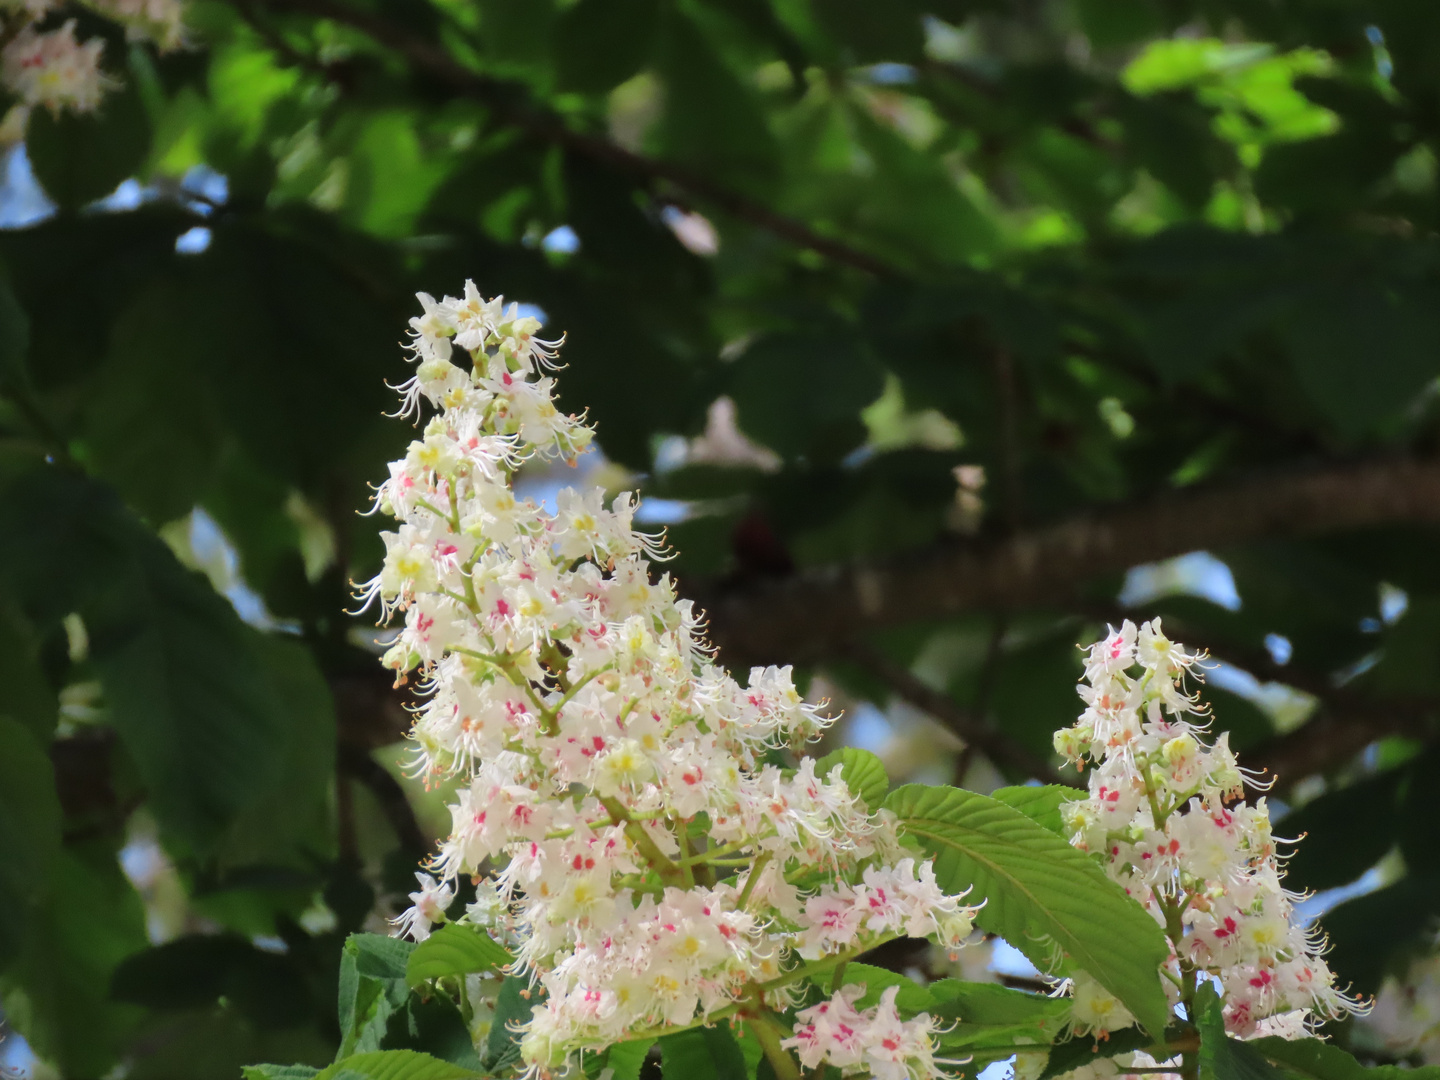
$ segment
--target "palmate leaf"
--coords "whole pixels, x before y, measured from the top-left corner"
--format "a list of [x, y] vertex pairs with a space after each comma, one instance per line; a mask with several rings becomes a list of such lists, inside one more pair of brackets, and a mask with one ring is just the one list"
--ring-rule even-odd
[[971, 887], [970, 902], [985, 900], [976, 922], [1022, 950], [1041, 970], [1082, 968], [1121, 1001], [1150, 1033], [1163, 1032], [1169, 1011], [1157, 974], [1169, 951], [1162, 930], [1147, 913], [1104, 875], [1098, 864], [1019, 811], [995, 799], [954, 788], [907, 785], [892, 792], [885, 805], [899, 817], [904, 832], [919, 841], [933, 857], [940, 885], [955, 893]]

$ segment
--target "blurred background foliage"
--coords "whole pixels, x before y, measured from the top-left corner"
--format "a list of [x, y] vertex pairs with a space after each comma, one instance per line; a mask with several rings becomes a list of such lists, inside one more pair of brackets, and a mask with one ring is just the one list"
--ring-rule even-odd
[[681, 590], [703, 602], [730, 664], [798, 662], [811, 692], [846, 710], [832, 737], [878, 751], [894, 776], [975, 787], [1054, 776], [1049, 734], [1076, 714], [1077, 645], [1118, 619], [1164, 615], [1171, 634], [1214, 654], [1207, 696], [1248, 763], [1272, 768], [1279, 833], [1309, 836], [1290, 872], [1334, 942], [1333, 967], [1381, 1004], [1370, 1021], [1331, 1034], [1375, 1061], [1440, 1055], [1433, 941], [1440, 900], [1440, 833], [1424, 775], [1440, 766], [1440, 447], [1436, 446], [1440, 348], [1440, 5], [1412, 0], [194, 0], [189, 48], [157, 57], [91, 17], [125, 83], [94, 119], [35, 117], [5, 159], [0, 246], [0, 977], [9, 1061], [42, 1076], [233, 1077], [245, 1061], [329, 1061], [337, 1044], [336, 975], [344, 935], [392, 915], [444, 821], [441, 801], [402, 777], [403, 702], [376, 664], [376, 629], [344, 610], [381, 555], [367, 490], [412, 433], [384, 416], [415, 291], [457, 292], [465, 278], [533, 307], [566, 342], [563, 400], [597, 422], [601, 448], [570, 471], [523, 478], [542, 498], [576, 480], [644, 493], [643, 520], [669, 528]]

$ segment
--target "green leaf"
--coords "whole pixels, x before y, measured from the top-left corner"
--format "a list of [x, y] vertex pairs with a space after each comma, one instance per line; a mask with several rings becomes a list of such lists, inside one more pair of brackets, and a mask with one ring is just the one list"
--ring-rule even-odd
[[48, 743], [57, 725], [59, 704], [58, 697], [42, 665], [41, 644], [34, 628], [14, 603], [0, 600], [0, 685], [5, 686], [5, 700], [0, 706], [0, 713], [20, 722], [42, 743]]
[[1169, 951], [1162, 931], [1148, 914], [1105, 875], [1096, 862], [1015, 809], [991, 798], [953, 788], [906, 785], [891, 793], [885, 806], [896, 813], [906, 834], [915, 838], [934, 856], [937, 878], [945, 889], [956, 893], [973, 886], [969, 902], [986, 901], [976, 920], [981, 927], [1001, 935], [1043, 970], [1067, 969], [1071, 964], [1086, 971], [1127, 1006], [1149, 1032], [1163, 1032], [1170, 1011], [1157, 974]]
[[984, 1059], [992, 1049], [1004, 1056], [1015, 1045], [1035, 1044], [1040, 1052], [1048, 1052], [1048, 1046], [1069, 1023], [1070, 1001], [989, 984], [943, 978], [926, 987], [936, 1000], [935, 1006], [927, 1011], [943, 1022], [940, 1041], [947, 1051], [954, 1049]]
[[0, 967], [15, 959], [26, 939], [27, 929], [48, 893], [48, 871], [51, 853], [58, 849], [61, 837], [61, 813], [51, 761], [36, 738], [16, 720], [0, 715]]
[[120, 183], [135, 174], [150, 153], [150, 122], [134, 79], [127, 80], [126, 87], [106, 95], [96, 113], [80, 115], [68, 111], [55, 116], [45, 109], [34, 109], [26, 133], [26, 146], [35, 175], [47, 194], [63, 208], [73, 210], [111, 194]]
[[338, 1015], [341, 1034], [339, 1057], [381, 1049], [393, 1016], [405, 1006], [410, 993], [405, 980], [406, 966], [415, 944], [396, 938], [369, 933], [349, 935], [342, 951], [338, 993]]
[[351, 934], [346, 942], [346, 950], [356, 957], [358, 974], [373, 978], [405, 980], [408, 962], [417, 946], [412, 942], [391, 936], [371, 933]]
[[411, 953], [406, 964], [405, 977], [410, 987], [417, 987], [428, 980], [471, 973], [497, 971], [513, 962], [513, 956], [483, 931], [473, 927], [447, 924], [437, 929]]
[[90, 636], [92, 661], [102, 681], [111, 718], [145, 782], [150, 804], [168, 840], [199, 852], [210, 851], [237, 814], [263, 797], [277, 776], [288, 734], [279, 693], [259, 658], [258, 633], [241, 623], [230, 605], [203, 578], [181, 567], [165, 545], [134, 522], [120, 517], [116, 530], [127, 547], [114, 587], [87, 603], [83, 611]]
[[115, 846], [100, 839], [84, 845], [57, 845], [47, 875], [45, 900], [25, 928], [22, 953], [12, 965], [0, 970], [0, 999], [10, 1024], [25, 1037], [38, 1056], [55, 1063], [66, 1076], [103, 1076], [128, 1049], [142, 1012], [133, 1006], [113, 1001], [108, 993], [113, 974], [123, 959], [147, 947], [145, 913], [141, 900], [121, 870]]
[[896, 1000], [896, 1007], [907, 1017], [931, 1009], [936, 1001], [927, 988], [919, 985], [906, 976], [885, 969], [862, 963], [848, 963], [844, 969], [842, 985], [858, 984], [865, 987], [865, 992], [856, 1003], [857, 1008], [869, 1008], [878, 1002], [885, 990], [893, 986], [900, 987]]
[[1356, 438], [1412, 402], [1440, 372], [1440, 314], [1434, 289], [1423, 287], [1396, 287], [1384, 282], [1339, 280], [1322, 283], [1309, 290], [1281, 327], [1290, 347], [1298, 382], [1317, 407], [1342, 435]]
[[1018, 785], [999, 788], [991, 793], [991, 797], [1019, 811], [1051, 832], [1064, 835], [1060, 809], [1064, 803], [1085, 797], [1085, 792], [1061, 785]]
[[931, 1010], [935, 1015], [954, 1018], [967, 1025], [988, 1026], [1032, 1026], [1038, 1029], [1047, 1029], [1068, 1017], [1071, 1003], [1066, 999], [1009, 988], [992, 983], [981, 983], [942, 978], [926, 988], [937, 1004]]
[[1206, 982], [1196, 992], [1194, 1006], [1201, 1043], [1199, 1052], [1200, 1080], [1283, 1080], [1284, 1074], [1271, 1065], [1261, 1053], [1249, 1044], [1229, 1037], [1225, 1031], [1222, 1003], [1213, 986]]
[[825, 779], [838, 764], [842, 770], [842, 776], [851, 792], [857, 795], [871, 812], [877, 811], [883, 804], [889, 788], [889, 780], [882, 762], [875, 754], [859, 748], [843, 747], [828, 754], [815, 763], [815, 774]]
[[294, 1027], [312, 1018], [316, 1010], [302, 969], [292, 955], [281, 955], [259, 949], [250, 941], [235, 934], [191, 934], [135, 954], [119, 965], [109, 985], [112, 999], [160, 1010], [201, 1009], [210, 1007], [223, 997], [262, 1030]]
[[30, 340], [29, 318], [7, 281], [0, 279], [0, 385], [23, 388], [28, 386], [30, 379], [26, 363]]
[[1104, 1040], [1097, 1040], [1090, 1036], [1077, 1036], [1055, 1044], [1050, 1050], [1046, 1065], [1038, 1080], [1052, 1080], [1098, 1060], [1146, 1048], [1153, 1044], [1153, 1040], [1139, 1028], [1132, 1027], [1112, 1032]]
[[311, 1066], [297, 1065], [260, 1064], [242, 1067], [242, 1080], [311, 1080], [321, 1071]]
[[553, 45], [560, 89], [591, 93], [604, 93], [635, 75], [649, 61], [660, 20], [660, 5], [654, 0], [580, 0], [562, 13], [555, 25]]
[[666, 1080], [746, 1080], [746, 1066], [743, 1054], [729, 1026], [722, 1023], [714, 1026], [697, 1028], [662, 1037], [659, 1041], [662, 1059], [662, 1074]]
[[508, 975], [502, 984], [496, 1003], [483, 1060], [487, 1069], [494, 1072], [519, 1060], [519, 1035], [515, 1029], [529, 1020], [535, 1004], [527, 979]]
[[597, 1066], [594, 1075], [606, 1068], [613, 1069], [612, 1080], [639, 1080], [642, 1068], [651, 1048], [655, 1045], [655, 1039], [637, 1039], [612, 1045], [601, 1055], [597, 1055]]
[[147, 801], [171, 850], [191, 854], [208, 854], [241, 811], [267, 796], [280, 774], [289, 734], [282, 698], [289, 685], [276, 681], [262, 656], [261, 634], [242, 623], [232, 606], [203, 578], [183, 568], [168, 547], [100, 484], [58, 466], [39, 466], [4, 484], [0, 508], [0, 577], [42, 628], [53, 628], [70, 612], [80, 613], [89, 636], [89, 660], [103, 686], [108, 715], [147, 790]]
[[348, 1080], [351, 1076], [368, 1080], [469, 1080], [482, 1074], [410, 1049], [382, 1051], [352, 1054], [334, 1063], [315, 1075], [315, 1080]]
[[1407, 770], [1392, 769], [1367, 777], [1338, 790], [1326, 792], [1276, 823], [1284, 836], [1306, 838], [1306, 842], [1297, 845], [1286, 861], [1287, 888], [1322, 890], [1351, 883], [1379, 861], [1394, 844], [1399, 820], [1397, 816], [1397, 792]]
[[1253, 1048], [1284, 1072], [1302, 1080], [1440, 1080], [1440, 1065], [1415, 1067], [1390, 1065], [1364, 1067], [1351, 1055], [1331, 1042], [1313, 1038], [1289, 1040], [1274, 1036], [1247, 1040], [1246, 1045]]

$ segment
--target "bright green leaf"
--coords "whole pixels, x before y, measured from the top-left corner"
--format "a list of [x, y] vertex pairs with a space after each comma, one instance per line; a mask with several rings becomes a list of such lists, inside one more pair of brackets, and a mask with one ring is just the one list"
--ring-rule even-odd
[[416, 987], [429, 980], [473, 973], [498, 971], [514, 961], [509, 952], [478, 928], [448, 924], [433, 931], [427, 939], [415, 947], [406, 964], [405, 977], [410, 987]]
[[815, 763], [815, 775], [825, 779], [838, 764], [842, 770], [842, 776], [851, 792], [857, 795], [871, 812], [878, 810], [883, 804], [889, 788], [889, 780], [882, 762], [875, 754], [859, 748], [844, 747], [827, 754]]
[[1150, 1032], [1164, 1031], [1169, 1011], [1157, 974], [1169, 951], [1161, 930], [1149, 915], [1103, 874], [1099, 864], [1014, 808], [984, 796], [952, 788], [906, 785], [891, 793], [885, 806], [897, 814], [906, 835], [916, 838], [935, 859], [936, 874], [942, 886], [953, 893], [972, 887], [968, 902], [987, 901], [976, 919], [979, 926], [1001, 935], [1044, 971], [1081, 967], [1121, 1000]]

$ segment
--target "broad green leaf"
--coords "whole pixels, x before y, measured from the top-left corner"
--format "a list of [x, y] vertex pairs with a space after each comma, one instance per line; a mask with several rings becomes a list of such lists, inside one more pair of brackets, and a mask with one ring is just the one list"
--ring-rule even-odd
[[1207, 982], [1197, 990], [1194, 1000], [1196, 1023], [1200, 1033], [1199, 1068], [1200, 1080], [1283, 1080], [1284, 1074], [1268, 1062], [1260, 1052], [1249, 1044], [1232, 1038], [1225, 1031], [1222, 1003], [1213, 986]]
[[55, 117], [46, 109], [34, 109], [26, 133], [26, 146], [36, 177], [47, 194], [63, 208], [74, 210], [112, 193], [118, 185], [139, 169], [149, 153], [150, 121], [132, 77], [124, 88], [106, 95], [94, 115], [81, 115], [66, 111]]
[[355, 1077], [365, 1080], [470, 1080], [482, 1075], [476, 1072], [416, 1051], [408, 1050], [390, 1050], [354, 1054], [343, 1058], [316, 1074], [315, 1080], [340, 1080]]
[[660, 20], [660, 5], [653, 0], [581, 0], [564, 10], [556, 22], [553, 40], [558, 81], [562, 89], [586, 92], [606, 92], [635, 75], [649, 61]]
[[20, 722], [38, 741], [48, 742], [58, 722], [59, 700], [42, 664], [41, 645], [36, 629], [14, 603], [0, 600], [0, 685], [5, 686], [5, 699], [0, 705], [0, 714]]
[[417, 946], [413, 943], [400, 938], [371, 933], [351, 934], [346, 943], [346, 950], [357, 957], [357, 970], [361, 975], [376, 978], [405, 980], [408, 961]]
[[111, 978], [122, 960], [147, 947], [145, 912], [139, 896], [122, 872], [114, 845], [101, 840], [85, 844], [57, 845], [46, 875], [46, 899], [26, 925], [21, 955], [0, 973], [0, 1000], [8, 1021], [29, 1043], [37, 1055], [56, 1064], [68, 1076], [104, 1076], [127, 1050], [143, 1014], [134, 1006], [113, 1001], [109, 993]]
[[497, 971], [514, 961], [509, 952], [478, 928], [448, 924], [433, 931], [427, 939], [415, 947], [406, 964], [405, 977], [410, 987], [416, 987], [428, 980], [471, 973]]
[[1149, 1031], [1163, 1032], [1169, 1011], [1157, 974], [1169, 951], [1161, 930], [1149, 915], [1103, 874], [1099, 864], [1014, 808], [991, 798], [953, 788], [906, 785], [892, 792], [885, 805], [898, 815], [904, 833], [918, 840], [935, 859], [936, 874], [942, 886], [955, 893], [973, 887], [968, 902], [985, 901], [976, 924], [1007, 939], [1044, 971], [1081, 967], [1121, 1000]]
[[26, 361], [30, 343], [30, 330], [29, 317], [19, 302], [8, 282], [0, 278], [0, 386], [27, 387], [31, 383]]
[[896, 1006], [903, 1016], [909, 1016], [931, 1009], [935, 1004], [936, 1000], [926, 987], [921, 986], [908, 977], [882, 968], [860, 963], [849, 963], [844, 968], [842, 985], [858, 984], [865, 987], [865, 992], [857, 1001], [856, 1008], [869, 1008], [878, 1002], [885, 991], [893, 986], [900, 988], [896, 996]]
[[597, 1076], [606, 1068], [613, 1070], [612, 1080], [639, 1080], [642, 1068], [651, 1048], [655, 1045], [655, 1039], [636, 1039], [612, 1045], [600, 1055], [595, 1055], [596, 1062], [594, 1072], [589, 1074]]
[[1351, 1055], [1332, 1042], [1314, 1038], [1287, 1040], [1273, 1035], [1247, 1041], [1245, 1045], [1253, 1048], [1288, 1075], [1306, 1080], [1440, 1080], [1440, 1066], [1423, 1066], [1417, 1067], [1389, 1065], [1369, 1067], [1363, 1066]]
[[1282, 325], [1298, 381], [1320, 411], [1344, 437], [1355, 438], [1408, 405], [1440, 374], [1440, 315], [1437, 311], [1437, 292], [1430, 286], [1398, 286], [1384, 282], [1360, 282], [1344, 278], [1319, 283], [1307, 293]]
[[667, 1080], [746, 1080], [746, 1066], [743, 1054], [729, 1026], [723, 1022], [713, 1026], [697, 1028], [662, 1037], [658, 1041], [661, 1051], [663, 1077]]
[[516, 1028], [528, 1021], [538, 998], [538, 991], [532, 991], [526, 978], [508, 975], [503, 982], [498, 996], [483, 1058], [484, 1066], [493, 1073], [519, 1060], [519, 1037]]
[[389, 1015], [381, 1046], [385, 1050], [406, 1049], [419, 1051], [461, 1067], [480, 1071], [483, 1066], [469, 1027], [453, 999], [443, 993], [424, 998], [412, 992], [402, 1007]]
[[0, 714], [0, 967], [13, 960], [24, 944], [30, 923], [48, 897], [51, 854], [59, 848], [61, 833], [61, 813], [51, 761], [34, 735], [16, 720]]
[[815, 774], [825, 779], [837, 765], [841, 766], [842, 776], [850, 790], [859, 797], [871, 812], [878, 810], [883, 804], [889, 788], [889, 780], [882, 762], [875, 754], [859, 748], [843, 747], [828, 754], [815, 763]]
[[241, 622], [233, 607], [202, 577], [183, 568], [168, 547], [104, 486], [59, 466], [40, 466], [6, 483], [0, 513], [0, 577], [42, 628], [54, 628], [72, 611], [81, 614], [89, 639], [89, 661], [102, 684], [108, 716], [145, 787], [148, 805], [172, 851], [207, 855], [241, 811], [267, 796], [279, 777], [289, 735], [282, 687], [266, 668], [259, 633]]
[[397, 938], [367, 933], [349, 935], [342, 951], [338, 993], [338, 1013], [341, 1033], [340, 1058], [381, 1049], [394, 1014], [403, 1008], [410, 994], [405, 980], [406, 966], [415, 944]]
[[1018, 785], [999, 788], [991, 793], [991, 797], [1015, 809], [1052, 832], [1062, 834], [1061, 806], [1066, 802], [1085, 797], [1084, 791], [1059, 785]]
[[926, 987], [936, 1000], [935, 1006], [927, 1011], [943, 1022], [940, 1040], [945, 1049], [985, 1057], [992, 1048], [1003, 1055], [1015, 1045], [1034, 1044], [1048, 1053], [1048, 1046], [1064, 1029], [1070, 1017], [1070, 1003], [1066, 1000], [1007, 988], [993, 984], [941, 979]]
[[313, 1067], [301, 1065], [287, 1065], [262, 1064], [242, 1067], [242, 1080], [312, 1080], [321, 1071]]
[[1056, 1043], [1050, 1050], [1045, 1067], [1038, 1080], [1053, 1080], [1101, 1058], [1108, 1058], [1148, 1047], [1155, 1041], [1137, 1027], [1130, 1027], [1120, 1031], [1112, 1032], [1104, 1039], [1097, 1040], [1091, 1036], [1078, 1036]]
[[1010, 1026], [1030, 1027], [1038, 1031], [1049, 1029], [1069, 1016], [1070, 1004], [1067, 999], [1013, 989], [991, 983], [981, 983], [950, 979], [942, 979], [932, 983], [926, 988], [936, 1003], [930, 1010], [934, 1015], [956, 1019], [963, 1026], [991, 1027]]

